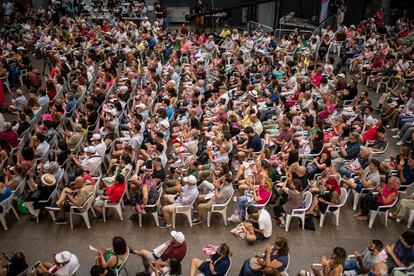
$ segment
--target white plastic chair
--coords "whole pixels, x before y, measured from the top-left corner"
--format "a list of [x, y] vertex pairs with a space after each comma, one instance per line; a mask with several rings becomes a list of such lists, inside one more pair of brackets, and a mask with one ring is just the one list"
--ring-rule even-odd
[[[320, 221], [320, 227], [323, 227], [323, 224], [326, 216], [328, 212], [330, 212], [334, 214], [335, 218], [336, 226], [340, 225], [339, 224], [339, 220], [340, 208], [345, 204], [347, 200], [348, 194], [347, 190], [345, 188], [341, 188], [341, 190], [340, 203], [337, 205], [328, 205], [325, 213], [323, 214], [321, 214]], [[331, 210], [334, 208], [336, 208], [336, 210]]]
[[392, 204], [380, 206], [376, 209], [378, 210], [370, 210], [369, 215], [369, 228], [372, 228], [373, 225], [376, 217], [380, 214], [384, 214], [385, 216], [385, 226], [387, 226], [388, 216], [388, 215], [390, 208], [394, 207], [398, 201], [398, 195], [396, 199]]
[[[161, 203], [161, 199], [163, 191], [163, 189], [161, 185], [158, 192], [159, 194], [159, 195], [156, 203], [152, 205], [148, 205], [145, 207], [150, 208], [158, 207], [157, 208], [157, 210], [156, 210], [150, 214], [153, 216], [157, 226], [159, 226], [158, 209], [160, 205]], [[142, 226], [142, 213], [138, 213], [139, 225], [141, 228]]]
[[358, 205], [361, 195], [367, 192], [375, 190], [377, 186], [374, 187], [367, 188], [363, 188], [360, 193], [355, 190], [353, 188], [352, 190], [354, 196], [353, 209], [355, 211], [357, 209]]
[[8, 230], [8, 228], [6, 223], [5, 216], [10, 212], [8, 211], [12, 210], [18, 221], [19, 219], [19, 217], [15, 209], [12, 204], [12, 202], [14, 198], [14, 193], [12, 193], [8, 198], [0, 203], [0, 207], [1, 206], [3, 211], [0, 214], [0, 221], [3, 226], [4, 230]]
[[222, 216], [224, 221], [224, 225], [227, 226], [227, 208], [232, 199], [234, 194], [234, 190], [233, 190], [230, 197], [229, 198], [226, 203], [220, 204], [213, 204], [210, 211], [208, 211], [207, 216], [207, 227], [210, 227], [211, 217], [212, 213], [218, 213]]
[[293, 209], [291, 213], [292, 214], [286, 214], [286, 218], [285, 231], [288, 231], [291, 219], [294, 217], [297, 217], [301, 219], [302, 225], [302, 230], [304, 230], [305, 220], [305, 214], [306, 212], [310, 207], [312, 203], [312, 197], [313, 199], [311, 192], [307, 191], [304, 193], [304, 197], [305, 207], [303, 208]]
[[121, 221], [123, 221], [123, 218], [122, 209], [125, 208], [123, 204], [123, 198], [125, 195], [127, 188], [127, 185], [119, 201], [115, 203], [113, 203], [109, 200], [105, 200], [104, 203], [104, 205], [102, 209], [103, 213], [103, 221], [106, 222], [106, 208], [112, 208], [116, 210], [119, 216]]
[[[95, 198], [94, 194], [92, 194], [89, 198], [83, 205], [79, 207], [75, 206], [71, 206], [70, 211], [70, 225], [72, 230], [73, 228], [73, 215], [78, 215], [82, 217], [83, 218], [88, 229], [90, 229], [90, 223], [88, 213], [89, 210], [92, 210], [93, 214], [95, 214], [94, 213], [93, 209], [91, 208]], [[82, 209], [84, 208], [86, 209], [82, 212], [78, 211]]]
[[172, 215], [172, 224], [173, 228], [175, 228], [176, 216], [178, 214], [185, 214], [187, 217], [191, 228], [192, 226], [192, 211], [194, 203], [198, 197], [198, 192], [197, 195], [191, 203], [187, 205], [182, 205], [176, 206]]

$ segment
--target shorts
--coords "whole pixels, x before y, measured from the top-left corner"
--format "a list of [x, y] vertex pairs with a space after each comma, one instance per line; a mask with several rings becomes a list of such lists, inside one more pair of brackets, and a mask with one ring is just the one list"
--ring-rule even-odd
[[94, 205], [97, 207], [103, 207], [104, 205], [104, 199], [103, 201], [99, 195], [95, 200]]
[[65, 201], [63, 204], [63, 208], [65, 212], [69, 212], [71, 208], [71, 206], [73, 206], [69, 201]]
[[166, 206], [167, 208], [168, 206], [169, 211], [172, 212], [175, 210], [178, 205], [178, 203], [176, 203], [175, 196], [177, 195], [173, 194], [175, 195], [166, 195], [168, 196], [167, 199], [169, 203], [172, 203]]
[[361, 193], [361, 192], [364, 187], [360, 179], [355, 179], [355, 185], [356, 183], [355, 191], [359, 193]]
[[268, 239], [268, 237], [265, 237], [263, 233], [257, 232], [255, 232], [255, 236], [257, 241], [260, 241]]
[[198, 208], [206, 210], [211, 210], [213, 203], [212, 199], [211, 201], [210, 199], [208, 202], [199, 204], [198, 207]]

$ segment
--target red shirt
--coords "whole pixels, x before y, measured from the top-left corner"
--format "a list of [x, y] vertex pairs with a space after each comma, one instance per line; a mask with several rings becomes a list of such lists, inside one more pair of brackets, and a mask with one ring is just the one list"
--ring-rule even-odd
[[376, 126], [374, 126], [363, 133], [362, 138], [363, 138], [363, 142], [366, 143], [368, 141], [372, 141], [376, 139], [377, 137], [377, 131], [378, 127]]
[[126, 188], [126, 183], [125, 181], [121, 184], [115, 183], [109, 187], [108, 186], [105, 190], [106, 194], [109, 198], [109, 200], [113, 203], [119, 202]]
[[168, 259], [173, 257], [177, 259], [179, 261], [183, 260], [186, 254], [187, 246], [185, 240], [183, 243], [179, 244], [174, 244], [171, 242], [167, 248], [161, 256], [161, 258], [163, 261], [167, 261]]
[[18, 137], [16, 133], [11, 129], [7, 129], [9, 130], [5, 130], [1, 132], [0, 133], [0, 139], [2, 139], [6, 141], [14, 148], [16, 148], [19, 144]]
[[93, 180], [92, 176], [87, 173], [84, 173], [83, 175], [83, 179], [88, 182], [90, 182], [90, 185], [95, 185], [95, 184]]
[[262, 199], [257, 201], [256, 203], [258, 204], [262, 204], [266, 203], [269, 198], [271, 195], [271, 191], [266, 190], [261, 184], [258, 189], [258, 191], [257, 195], [261, 197]]

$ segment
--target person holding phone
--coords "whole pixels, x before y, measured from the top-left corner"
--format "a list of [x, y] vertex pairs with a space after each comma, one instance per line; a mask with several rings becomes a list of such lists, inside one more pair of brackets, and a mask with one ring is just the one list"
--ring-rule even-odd
[[33, 275], [41, 275], [48, 274], [58, 276], [70, 276], [74, 275], [80, 266], [77, 256], [68, 251], [63, 251], [58, 253], [53, 254], [53, 263], [45, 262], [37, 262], [32, 268], [32, 272], [36, 273]]
[[[227, 272], [230, 266], [231, 262], [230, 258], [232, 254], [227, 244], [225, 242], [219, 246], [214, 254], [209, 256], [210, 258], [204, 262], [197, 258], [193, 258], [191, 262], [190, 269], [190, 276], [194, 276], [197, 270], [201, 272], [203, 275], [208, 276], [214, 275], [219, 276], [224, 276]], [[207, 246], [212, 248], [212, 245]]]

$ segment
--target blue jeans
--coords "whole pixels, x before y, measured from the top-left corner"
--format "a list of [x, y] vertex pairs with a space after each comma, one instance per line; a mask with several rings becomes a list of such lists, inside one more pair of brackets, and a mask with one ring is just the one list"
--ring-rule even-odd
[[250, 205], [255, 203], [254, 201], [248, 202], [247, 197], [245, 196], [240, 196], [237, 202], [236, 203], [236, 208], [235, 208], [241, 219], [243, 220], [245, 216], [245, 209], [249, 207]]
[[347, 258], [344, 265], [344, 271], [350, 271], [354, 270], [358, 275], [361, 274], [360, 268], [359, 268], [357, 260]]
[[344, 165], [338, 168], [338, 170], [339, 174], [343, 177], [345, 177], [350, 178], [352, 174], [351, 170], [350, 170]]

